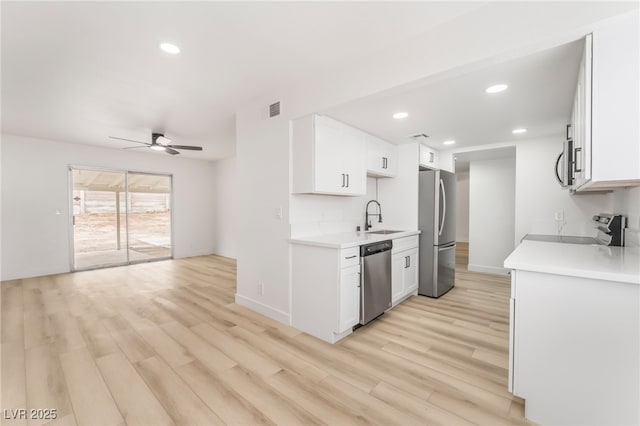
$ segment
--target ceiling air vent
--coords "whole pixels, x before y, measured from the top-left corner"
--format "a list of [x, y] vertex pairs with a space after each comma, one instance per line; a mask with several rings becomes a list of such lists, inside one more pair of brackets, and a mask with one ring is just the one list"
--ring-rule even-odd
[[414, 140], [423, 141], [429, 138], [429, 137], [427, 134], [423, 133], [417, 133], [419, 134], [410, 135], [409, 138]]
[[280, 115], [281, 110], [280, 105], [280, 101], [279, 101], [269, 105], [269, 118], [272, 118], [277, 116]]

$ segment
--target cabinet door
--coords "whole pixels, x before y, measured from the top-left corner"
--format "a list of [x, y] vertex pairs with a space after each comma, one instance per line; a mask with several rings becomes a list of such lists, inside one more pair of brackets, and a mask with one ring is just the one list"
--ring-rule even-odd
[[383, 172], [384, 161], [383, 160], [383, 155], [381, 151], [381, 147], [378, 139], [368, 134], [366, 137], [367, 165], [367, 171], [375, 175]]
[[573, 189], [578, 188], [591, 178], [591, 92], [592, 88], [591, 81], [591, 34], [585, 38], [585, 46], [579, 70], [574, 100], [572, 116], [572, 126], [571, 130], [573, 139], [574, 157], [573, 172], [574, 176]]
[[604, 187], [606, 182], [617, 181], [624, 185], [637, 185], [640, 179], [640, 127], [637, 120], [640, 115], [640, 43], [640, 12], [636, 10], [595, 31], [592, 37], [593, 44], [592, 77], [592, 140], [591, 177], [594, 182], [602, 182], [600, 187]]
[[418, 249], [416, 248], [407, 251], [403, 253], [403, 261], [405, 262], [403, 272], [403, 279], [404, 295], [408, 294], [418, 288]]
[[346, 188], [346, 171], [344, 171], [342, 161], [343, 154], [341, 151], [345, 143], [345, 133], [342, 125], [334, 120], [327, 117], [319, 116], [315, 116], [315, 160], [314, 191], [318, 192], [337, 193], [344, 192]]
[[366, 162], [365, 133], [345, 125], [343, 129], [343, 143], [333, 154], [334, 159], [341, 160], [342, 164], [342, 173], [346, 174], [346, 183], [344, 188], [340, 188], [342, 193], [350, 195], [362, 195], [366, 194]]
[[397, 253], [392, 256], [392, 303], [394, 303], [401, 299], [404, 294], [404, 282], [403, 277], [405, 266], [405, 256], [404, 252], [402, 253]]
[[340, 283], [339, 282], [340, 290], [338, 329], [337, 332], [341, 333], [358, 324], [360, 315], [360, 265], [349, 267], [341, 270]]
[[397, 146], [383, 141], [383, 145], [381, 147], [381, 152], [384, 162], [384, 175], [389, 176], [395, 176], [397, 172], [397, 159], [398, 155], [397, 151]]
[[432, 169], [438, 169], [438, 156], [436, 151], [424, 145], [420, 145], [419, 158], [420, 156], [420, 165]]
[[366, 135], [367, 157], [367, 170], [368, 174], [378, 177], [394, 177], [397, 171], [397, 147], [383, 140], [370, 135]]

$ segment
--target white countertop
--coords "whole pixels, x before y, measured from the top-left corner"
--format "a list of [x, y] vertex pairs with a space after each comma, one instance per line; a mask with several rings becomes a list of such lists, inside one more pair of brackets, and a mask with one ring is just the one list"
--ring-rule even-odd
[[375, 234], [364, 232], [350, 232], [329, 234], [290, 239], [291, 244], [298, 244], [342, 249], [372, 243], [400, 238], [419, 234], [420, 230], [412, 230], [410, 231], [403, 231], [391, 234]]
[[525, 240], [511, 253], [503, 263], [506, 268], [512, 269], [580, 277], [636, 284], [640, 284], [640, 248], [634, 247], [611, 247], [600, 245], [585, 245]]

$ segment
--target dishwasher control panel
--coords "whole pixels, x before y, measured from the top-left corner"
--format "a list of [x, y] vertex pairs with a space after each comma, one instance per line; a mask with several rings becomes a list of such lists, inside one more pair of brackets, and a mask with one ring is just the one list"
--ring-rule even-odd
[[361, 257], [363, 257], [392, 249], [392, 240], [387, 240], [389, 241], [384, 241], [377, 243], [370, 244], [361, 246]]

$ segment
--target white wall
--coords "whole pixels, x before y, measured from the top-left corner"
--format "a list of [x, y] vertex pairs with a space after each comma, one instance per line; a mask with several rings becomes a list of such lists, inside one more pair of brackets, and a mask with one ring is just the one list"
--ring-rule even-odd
[[625, 237], [625, 245], [632, 246], [640, 246], [640, 187], [620, 189], [613, 193], [613, 208], [612, 213], [621, 214], [625, 215], [627, 218], [627, 227]]
[[469, 179], [469, 261], [468, 270], [473, 271], [491, 273], [506, 273], [509, 271], [503, 268], [504, 259], [513, 251], [514, 245], [515, 183], [515, 162], [513, 158], [502, 158], [493, 160], [475, 161], [470, 162]]
[[237, 243], [238, 233], [237, 190], [236, 157], [231, 157], [226, 159], [214, 162], [215, 207], [216, 205], [215, 224], [215, 253], [226, 257], [237, 258]]
[[[287, 241], [290, 236], [288, 221], [290, 177], [290, 120], [388, 89], [409, 84], [423, 83], [441, 77], [443, 73], [458, 67], [468, 70], [499, 59], [515, 58], [577, 39], [592, 30], [595, 22], [637, 7], [630, 3], [519, 3], [496, 2], [485, 5], [442, 26], [437, 27], [401, 44], [391, 45], [369, 55], [346, 61], [332, 70], [320, 69], [316, 76], [299, 81], [247, 103], [236, 113], [236, 146], [238, 182], [239, 239], [238, 244], [238, 276], [237, 301], [283, 322], [289, 322], [290, 290], [290, 248]], [[262, 118], [265, 107], [276, 100], [282, 101], [282, 116], [266, 120]], [[284, 220], [275, 219], [269, 212], [281, 206], [285, 212]], [[264, 295], [259, 293], [259, 284], [264, 284]]]
[[[350, 197], [322, 195], [298, 194], [292, 194], [290, 201], [290, 211], [291, 233], [292, 238], [323, 234], [355, 231], [358, 225], [364, 231], [364, 213], [366, 204], [369, 200], [376, 199], [376, 189], [379, 181], [384, 180], [367, 177], [367, 194], [362, 196]], [[386, 225], [386, 206], [382, 205], [384, 223], [379, 224], [376, 217], [372, 217], [372, 226], [377, 227]], [[370, 213], [377, 213], [377, 206], [370, 206]]]
[[213, 191], [214, 174], [211, 162], [87, 146], [2, 134], [1, 149], [1, 183], [2, 187], [1, 198], [1, 276], [4, 280], [66, 272], [70, 270], [69, 195], [68, 165], [91, 166], [173, 174], [174, 204], [174, 256], [178, 258], [212, 253], [214, 249], [214, 223], [215, 209]]
[[[599, 212], [611, 212], [613, 206], [612, 193], [584, 193], [573, 195], [560, 187], [555, 177], [553, 168], [557, 157], [561, 151], [564, 135], [558, 135], [532, 140], [518, 141], [516, 145], [516, 207], [515, 240], [516, 246], [527, 233], [595, 236], [596, 232], [591, 217]], [[555, 212], [564, 212], [564, 221], [555, 221]]]
[[620, 189], [614, 192], [614, 202], [613, 213], [623, 214], [627, 216], [628, 224], [628, 228], [635, 230], [640, 230], [640, 187], [636, 187], [634, 188], [630, 188]]
[[419, 183], [419, 147], [417, 143], [411, 143], [398, 146], [398, 169], [396, 177], [389, 179], [379, 179], [379, 200], [383, 207], [385, 227], [389, 229], [418, 229], [418, 221]]
[[462, 171], [460, 172], [456, 172], [456, 184], [457, 182], [456, 191], [456, 241], [465, 242], [469, 241], [469, 171]]
[[[289, 323], [290, 303], [290, 250], [288, 240], [290, 236], [289, 213], [289, 152], [289, 119], [284, 104], [281, 116], [269, 119], [260, 118], [263, 108], [281, 98], [276, 96], [259, 100], [236, 113], [236, 154], [238, 231], [237, 250], [238, 268], [236, 302], [284, 323]], [[274, 213], [276, 209], [282, 209], [284, 217], [278, 218]]]

